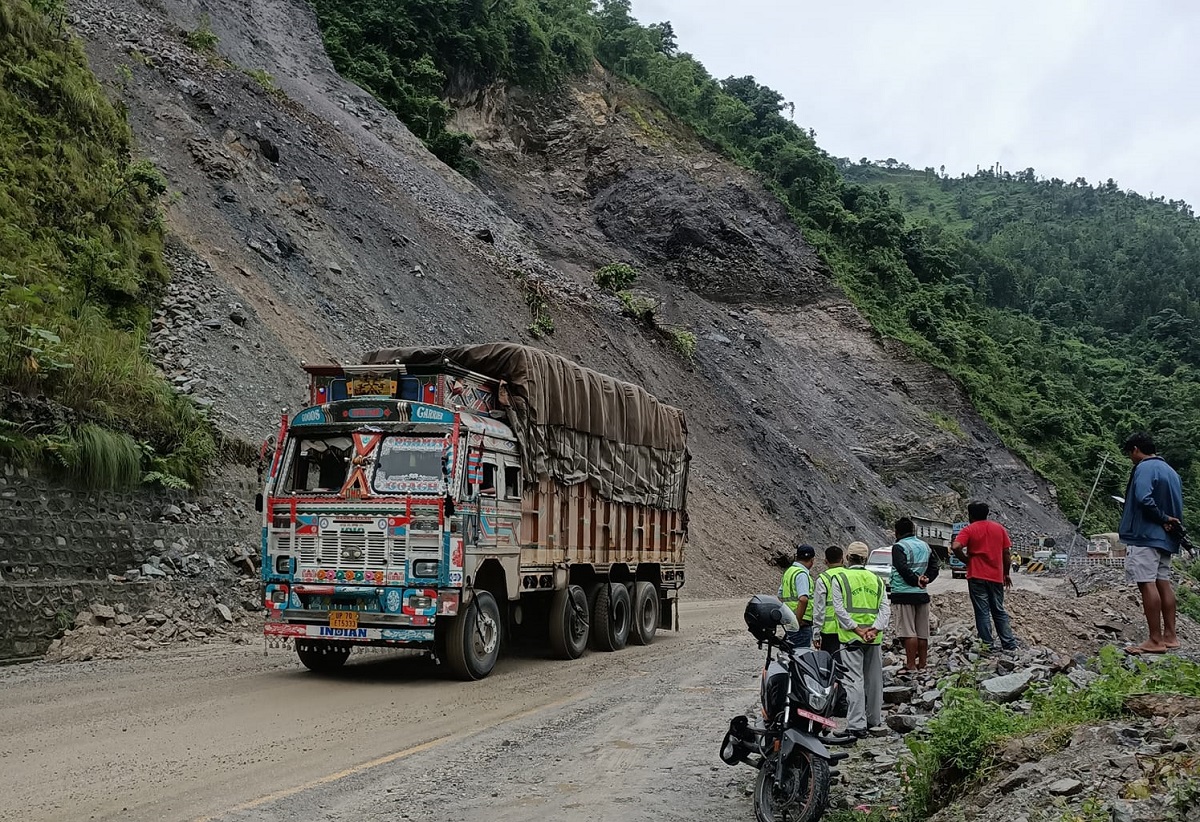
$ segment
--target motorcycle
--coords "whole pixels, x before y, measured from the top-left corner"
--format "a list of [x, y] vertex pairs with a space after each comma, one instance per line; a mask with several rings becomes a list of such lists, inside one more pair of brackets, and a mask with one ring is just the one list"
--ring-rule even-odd
[[[760, 688], [761, 725], [752, 725], [746, 715], [733, 718], [720, 750], [721, 759], [730, 766], [745, 763], [758, 769], [753, 795], [757, 822], [818, 822], [827, 808], [831, 781], [836, 774], [833, 764], [846, 758], [846, 753], [831, 753], [819, 737], [836, 730], [838, 724], [831, 718], [841, 687], [836, 678], [834, 657], [827, 652], [791, 647], [777, 632], [799, 630], [796, 614], [776, 597], [758, 594], [749, 601], [744, 616], [749, 631], [767, 652]], [[829, 744], [853, 744], [853, 737], [826, 736]]]

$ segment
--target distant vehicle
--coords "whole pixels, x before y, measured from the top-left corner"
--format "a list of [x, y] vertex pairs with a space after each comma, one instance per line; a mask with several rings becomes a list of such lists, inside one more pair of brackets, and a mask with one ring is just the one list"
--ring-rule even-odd
[[892, 546], [879, 548], [872, 551], [865, 568], [878, 576], [884, 583], [885, 589], [890, 590], [890, 583], [892, 568]]
[[[949, 558], [949, 562], [952, 578], [957, 579], [965, 578], [967, 574], [967, 569], [965, 564], [951, 551]], [[966, 527], [967, 523], [955, 523], [952, 527], [952, 534], [950, 542], [951, 546], [959, 533]]]

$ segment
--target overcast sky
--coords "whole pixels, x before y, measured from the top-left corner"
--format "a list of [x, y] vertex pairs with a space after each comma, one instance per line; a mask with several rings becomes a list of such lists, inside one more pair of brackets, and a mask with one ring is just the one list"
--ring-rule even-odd
[[634, 14], [644, 23], [671, 20], [681, 49], [694, 54], [716, 78], [751, 74], [796, 104], [796, 123], [816, 130], [818, 143], [833, 156], [879, 160], [891, 157], [919, 168], [945, 165], [949, 174], [999, 164], [1014, 172], [1032, 166], [1041, 175], [1101, 182], [1110, 177], [1126, 188], [1200, 205], [1200, 4], [1190, 0], [916, 0], [905, 2], [857, 0], [633, 0]]

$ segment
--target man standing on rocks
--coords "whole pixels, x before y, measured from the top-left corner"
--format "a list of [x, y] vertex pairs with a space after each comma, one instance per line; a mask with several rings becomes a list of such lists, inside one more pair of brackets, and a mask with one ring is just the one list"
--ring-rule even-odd
[[811, 545], [803, 544], [797, 547], [796, 560], [783, 574], [778, 597], [788, 607], [794, 611], [800, 624], [799, 631], [787, 632], [785, 639], [793, 648], [805, 648], [811, 646], [813, 635], [813, 613], [811, 569], [815, 562], [815, 549]]
[[834, 577], [830, 590], [834, 611], [838, 624], [839, 641], [844, 646], [841, 658], [846, 670], [844, 681], [848, 703], [848, 725], [850, 733], [857, 738], [865, 738], [873, 727], [879, 726], [882, 720], [883, 686], [881, 643], [883, 631], [889, 623], [890, 611], [883, 584], [879, 577], [864, 568], [869, 551], [863, 543], [854, 543], [847, 550], [848, 568]]
[[928, 584], [937, 578], [939, 570], [938, 560], [928, 544], [915, 536], [915, 526], [911, 519], [904, 517], [894, 523], [896, 541], [892, 549], [892, 571], [890, 583], [890, 599], [896, 614], [896, 635], [903, 640], [906, 657], [905, 667], [900, 673], [904, 674], [926, 669], [930, 630], [930, 597], [926, 590]]
[[992, 629], [993, 621], [1003, 650], [1011, 651], [1018, 647], [1005, 606], [1005, 589], [1011, 586], [1011, 540], [1007, 531], [1002, 525], [988, 519], [990, 511], [987, 503], [975, 502], [968, 506], [968, 524], [956, 537], [953, 548], [955, 555], [967, 565], [968, 590], [980, 639], [989, 650], [996, 650]]
[[1123, 514], [1119, 529], [1119, 538], [1127, 546], [1126, 569], [1127, 580], [1138, 585], [1150, 636], [1142, 644], [1126, 648], [1129, 654], [1160, 654], [1180, 646], [1176, 633], [1176, 597], [1170, 579], [1171, 560], [1179, 550], [1183, 505], [1180, 477], [1157, 453], [1153, 439], [1147, 433], [1135, 433], [1125, 441], [1123, 449], [1134, 465], [1126, 490]]
[[[818, 577], [815, 583], [814, 602], [814, 619], [819, 617], [823, 619], [819, 636], [814, 635], [813, 647], [835, 655], [840, 647], [837, 619], [833, 609], [833, 603], [830, 591], [834, 576], [844, 573], [844, 553], [840, 546], [832, 545], [827, 548], [824, 554], [827, 568]], [[860, 546], [865, 553], [868, 549], [865, 543], [852, 543], [850, 547]]]

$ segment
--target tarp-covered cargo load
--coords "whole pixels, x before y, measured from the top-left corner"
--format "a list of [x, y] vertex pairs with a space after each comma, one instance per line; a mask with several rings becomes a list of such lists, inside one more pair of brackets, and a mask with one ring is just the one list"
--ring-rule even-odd
[[524, 471], [529, 479], [549, 475], [566, 486], [590, 481], [604, 498], [666, 509], [684, 508], [688, 459], [685, 416], [681, 410], [662, 403], [640, 387], [615, 379], [539, 349], [513, 344], [492, 344], [458, 347], [381, 349], [365, 355], [364, 364], [400, 363], [411, 366], [437, 366], [448, 360], [457, 366], [504, 382], [506, 390], [510, 423], [520, 441]]

